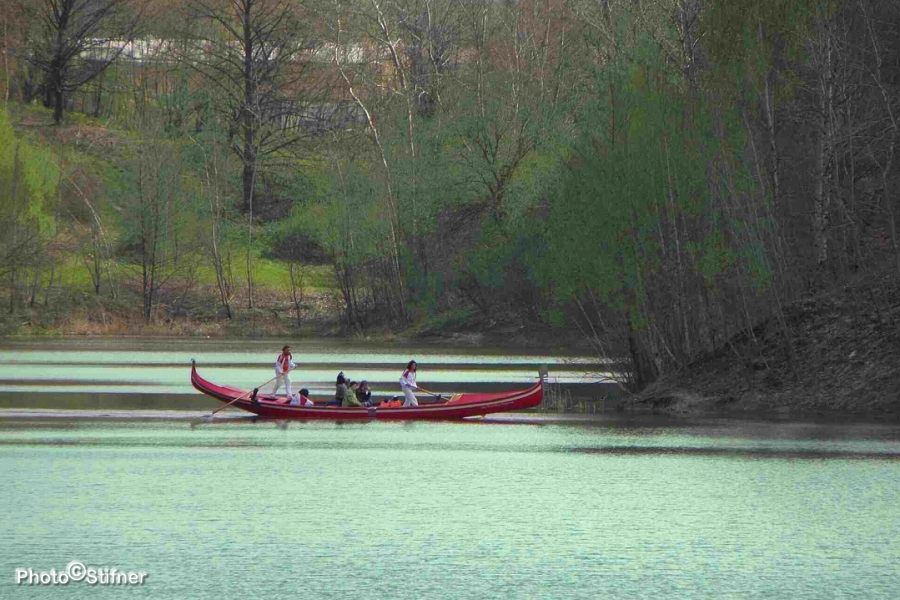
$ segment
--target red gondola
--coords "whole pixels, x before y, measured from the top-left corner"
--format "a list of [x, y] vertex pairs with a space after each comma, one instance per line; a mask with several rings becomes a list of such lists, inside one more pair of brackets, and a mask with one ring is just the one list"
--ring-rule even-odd
[[463, 393], [451, 395], [446, 402], [420, 405], [416, 407], [397, 407], [379, 406], [352, 408], [318, 405], [312, 407], [292, 406], [279, 401], [273, 396], [259, 393], [254, 401], [249, 392], [229, 386], [219, 386], [200, 377], [192, 363], [191, 382], [194, 388], [207, 395], [264, 418], [279, 419], [336, 419], [341, 420], [364, 419], [395, 420], [453, 420], [502, 412], [514, 411], [536, 407], [542, 402], [543, 381], [539, 381], [528, 389], [509, 392], [478, 394]]

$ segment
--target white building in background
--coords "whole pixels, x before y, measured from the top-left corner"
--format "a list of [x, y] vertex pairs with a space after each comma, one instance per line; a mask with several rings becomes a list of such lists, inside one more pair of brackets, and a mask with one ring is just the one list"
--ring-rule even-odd
[[169, 59], [174, 56], [175, 44], [172, 40], [151, 38], [147, 39], [124, 40], [106, 39], [91, 39], [87, 41], [88, 47], [81, 53], [81, 57], [89, 60], [93, 59], [106, 61], [116, 58], [122, 59], [139, 64]]
[[[177, 56], [192, 55], [199, 58], [207, 52], [205, 41], [197, 41], [196, 45], [171, 40], [154, 38], [123, 40], [95, 38], [87, 41], [87, 47], [80, 55], [84, 59], [108, 60], [116, 58], [139, 64], [164, 60], [172, 60]], [[372, 51], [367, 51], [365, 46], [359, 43], [338, 45], [333, 42], [319, 42], [312, 47], [298, 49], [291, 58], [299, 61], [304, 59], [321, 64], [334, 62], [336, 50], [338, 59], [342, 64], [364, 64], [373, 61]], [[240, 50], [240, 42], [230, 41], [226, 45], [236, 51]], [[273, 58], [277, 57], [277, 48], [272, 54]]]

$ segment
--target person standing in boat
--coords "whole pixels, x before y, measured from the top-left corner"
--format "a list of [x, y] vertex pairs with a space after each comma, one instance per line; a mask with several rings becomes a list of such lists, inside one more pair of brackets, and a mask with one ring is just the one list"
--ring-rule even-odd
[[277, 394], [279, 387], [284, 386], [287, 398], [291, 399], [291, 380], [288, 372], [296, 367], [292, 360], [291, 349], [289, 345], [284, 346], [281, 354], [277, 358], [275, 362], [275, 370], [276, 378], [275, 387], [273, 391], [273, 396]]
[[417, 399], [413, 391], [419, 389], [416, 383], [417, 363], [415, 360], [410, 360], [406, 369], [400, 379], [400, 386], [405, 398], [402, 407], [418, 406]]

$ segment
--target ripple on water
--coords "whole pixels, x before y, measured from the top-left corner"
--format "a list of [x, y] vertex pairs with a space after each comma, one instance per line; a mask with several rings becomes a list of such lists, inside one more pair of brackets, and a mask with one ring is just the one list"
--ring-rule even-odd
[[[596, 597], [893, 597], [900, 574], [900, 473], [896, 433], [868, 440], [848, 428], [844, 439], [834, 430], [827, 441], [809, 431], [794, 439], [772, 432], [752, 438], [753, 425], [703, 427], [669, 422], [666, 427], [584, 423], [306, 423], [281, 429], [270, 423], [229, 422], [191, 430], [187, 421], [107, 421], [33, 422], [27, 427], [0, 427], [0, 496], [7, 502], [0, 523], [0, 571], [18, 567], [59, 568], [74, 560], [150, 572], [147, 584], [129, 595], [152, 597], [339, 597], [343, 598]], [[0, 597], [45, 597], [47, 590], [12, 587], [8, 576], [0, 581]]]

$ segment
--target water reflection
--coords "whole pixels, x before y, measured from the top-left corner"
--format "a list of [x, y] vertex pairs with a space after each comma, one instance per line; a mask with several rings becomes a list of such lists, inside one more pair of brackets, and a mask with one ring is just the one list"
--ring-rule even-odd
[[[319, 440], [330, 436], [332, 447], [351, 448], [362, 435], [370, 448], [409, 450], [410, 446], [453, 451], [470, 448], [473, 441], [492, 450], [523, 450], [529, 452], [568, 452], [590, 455], [666, 455], [783, 458], [900, 458], [900, 426], [864, 424], [801, 424], [719, 419], [684, 419], [654, 416], [623, 418], [612, 415], [566, 420], [553, 415], [497, 415], [458, 422], [310, 421], [265, 420], [239, 413], [221, 418], [203, 420], [204, 412], [172, 411], [56, 411], [14, 410], [0, 412], [0, 444], [67, 443], [87, 439], [90, 444], [142, 444], [202, 447], [224, 434], [245, 440], [244, 445], [259, 443], [268, 447], [315, 447]], [[429, 432], [440, 434], [453, 433], [453, 444], [442, 442], [440, 435], [430, 441]], [[541, 444], [551, 438], [552, 444]]]
[[608, 447], [582, 448], [573, 448], [569, 451], [587, 454], [623, 456], [658, 455], [694, 456], [770, 459], [838, 459], [869, 460], [900, 460], [900, 451], [886, 451], [882, 452], [866, 451], [850, 451], [817, 449], [813, 450], [764, 448], [670, 447], [610, 446]]
[[[194, 394], [188, 379], [191, 358], [196, 360], [201, 374], [210, 381], [250, 389], [272, 377], [274, 359], [281, 342], [256, 340], [220, 341], [139, 339], [68, 340], [0, 342], [0, 393], [44, 392], [68, 394], [102, 391], [108, 394]], [[479, 391], [511, 389], [534, 382], [540, 368], [547, 367], [552, 381], [582, 385], [604, 378], [605, 368], [596, 358], [495, 349], [452, 349], [424, 346], [377, 346], [369, 343], [323, 342], [292, 342], [295, 361], [299, 368], [292, 379], [316, 395], [332, 394], [336, 372], [343, 371], [356, 380], [367, 379], [376, 392], [395, 393], [400, 371], [412, 355], [422, 364], [420, 379], [438, 392]], [[15, 406], [15, 399], [0, 397], [1, 405]]]
[[[896, 427], [642, 418], [583, 419], [533, 415], [460, 423], [278, 423], [229, 419], [191, 429], [187, 420], [110, 420], [97, 415], [94, 420], [0, 419], [0, 496], [6, 503], [0, 522], [0, 567], [10, 575], [16, 567], [62, 568], [72, 559], [151, 573], [147, 585], [128, 590], [128, 597], [171, 598], [296, 597], [373, 598], [785, 598], [815, 600], [826, 597], [895, 598], [900, 574], [900, 441]], [[0, 597], [121, 596], [122, 592], [69, 585], [65, 588], [16, 587], [8, 575], [0, 578]]]

